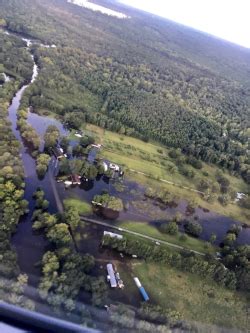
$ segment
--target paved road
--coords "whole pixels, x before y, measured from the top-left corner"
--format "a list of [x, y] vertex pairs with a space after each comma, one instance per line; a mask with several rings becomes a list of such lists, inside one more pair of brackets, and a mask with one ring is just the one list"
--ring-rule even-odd
[[206, 254], [204, 253], [193, 250], [191, 250], [181, 246], [165, 241], [136, 232], [116, 226], [97, 220], [81, 216], [81, 220], [84, 222], [87, 222], [95, 224], [104, 226], [110, 228], [120, 231], [124, 232], [141, 237], [142, 238], [156, 242], [175, 248], [183, 250], [186, 250], [202, 256], [203, 256]]

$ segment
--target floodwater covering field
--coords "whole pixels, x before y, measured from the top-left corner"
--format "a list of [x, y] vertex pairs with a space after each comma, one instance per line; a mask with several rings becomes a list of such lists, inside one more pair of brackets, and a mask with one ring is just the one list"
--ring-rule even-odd
[[[161, 222], [170, 220], [179, 211], [184, 217], [187, 213], [187, 202], [180, 200], [176, 205], [168, 206], [160, 205], [154, 200], [144, 198], [145, 188], [139, 184], [133, 181], [126, 180], [126, 175], [124, 180], [118, 182], [102, 177], [97, 177], [96, 180], [82, 183], [79, 187], [72, 187], [66, 190], [62, 183], [56, 183], [54, 176], [57, 165], [56, 161], [52, 158], [48, 171], [43, 180], [38, 179], [35, 169], [35, 160], [30, 156], [28, 148], [24, 145], [17, 127], [17, 112], [20, 102], [23, 93], [28, 86], [24, 86], [18, 91], [9, 108], [9, 118], [12, 124], [12, 129], [16, 137], [22, 145], [21, 153], [25, 171], [25, 198], [29, 203], [30, 213], [23, 217], [13, 238], [13, 243], [17, 249], [19, 254], [19, 263], [22, 270], [29, 271], [35, 276], [39, 273], [39, 269], [34, 266], [40, 259], [47, 244], [45, 239], [41, 236], [36, 235], [32, 230], [30, 221], [34, 207], [34, 201], [32, 197], [33, 192], [39, 187], [43, 188], [46, 198], [50, 203], [50, 212], [53, 213], [57, 212], [58, 206], [54, 192], [56, 188], [61, 200], [71, 197], [80, 199], [90, 203], [95, 194], [99, 194], [104, 190], [108, 191], [111, 195], [119, 196], [125, 204], [126, 209], [119, 214], [116, 222], [110, 221], [111, 224], [118, 223], [121, 221], [135, 221], [156, 226]], [[232, 224], [238, 224], [240, 223], [232, 219], [197, 207], [193, 213], [203, 227], [203, 231], [199, 238], [205, 240], [209, 240], [211, 233], [215, 233], [217, 237], [216, 244], [219, 244]], [[29, 112], [28, 117], [28, 121], [42, 138], [46, 130], [49, 125], [54, 125], [59, 129], [61, 136], [68, 135], [68, 131], [64, 127], [61, 122], [55, 119], [39, 115]], [[250, 228], [243, 228], [237, 240], [238, 244], [250, 244]], [[37, 65], [34, 62], [33, 74], [31, 84], [35, 80], [38, 73]], [[31, 258], [27, 261], [27, 252]], [[40, 148], [43, 149], [43, 141]], [[27, 40], [27, 45], [31, 42]]]
[[[14, 134], [22, 146], [20, 151], [25, 171], [25, 192], [24, 197], [29, 203], [29, 213], [22, 218], [12, 239], [13, 244], [18, 254], [18, 261], [21, 271], [28, 274], [31, 288], [33, 300], [41, 302], [36, 290], [40, 279], [40, 268], [39, 263], [45, 251], [49, 249], [49, 245], [44, 236], [33, 231], [31, 219], [35, 204], [32, 195], [39, 186], [44, 190], [46, 199], [50, 202], [49, 213], [57, 213], [59, 205], [64, 199], [75, 198], [90, 204], [94, 195], [106, 190], [112, 195], [118, 196], [123, 200], [125, 208], [119, 215], [116, 220], [104, 220], [111, 225], [118, 224], [123, 221], [135, 221], [139, 224], [148, 224], [155, 227], [163, 221], [167, 221], [179, 211], [184, 217], [189, 214], [186, 201], [181, 200], [174, 205], [163, 205], [156, 201], [145, 197], [145, 187], [136, 182], [126, 179], [114, 180], [103, 177], [98, 177], [93, 181], [84, 182], [79, 186], [66, 189], [63, 183], [57, 183], [55, 177], [58, 165], [57, 161], [52, 157], [48, 171], [43, 179], [39, 179], [36, 173], [35, 160], [31, 157], [30, 152], [23, 141], [17, 126], [17, 114], [22, 96], [28, 85], [25, 85], [17, 92], [9, 107], [9, 116]], [[117, 267], [125, 281], [125, 290], [110, 290], [109, 296], [112, 301], [116, 301], [136, 306], [140, 306], [141, 298], [132, 280], [133, 274], [140, 274], [143, 270], [136, 261], [130, 258], [122, 257], [118, 253], [100, 247], [100, 242], [104, 231], [110, 228], [86, 223], [78, 228], [75, 237], [76, 244], [79, 252], [84, 253], [88, 252], [95, 257], [96, 265], [93, 271], [93, 276], [106, 275], [106, 264], [111, 261]], [[200, 238], [207, 241], [213, 231], [217, 236], [217, 244], [219, 244], [232, 224], [240, 224], [234, 220], [203, 209], [199, 207], [193, 213], [204, 228]], [[42, 138], [49, 125], [55, 125], [59, 130], [62, 137], [69, 134], [60, 121], [29, 112], [28, 121]], [[237, 240], [239, 244], [250, 244], [250, 229], [243, 228]], [[38, 67], [34, 62], [33, 73], [31, 84], [38, 74]], [[78, 300], [87, 303], [89, 295], [81, 293]], [[36, 303], [38, 310], [45, 305]], [[43, 308], [43, 312], [50, 314], [49, 310]], [[102, 220], [102, 216], [93, 216], [97, 219]], [[149, 286], [149, 281], [145, 280], [146, 286]], [[151, 294], [153, 299], [159, 296]], [[43, 143], [39, 149], [43, 150]]]

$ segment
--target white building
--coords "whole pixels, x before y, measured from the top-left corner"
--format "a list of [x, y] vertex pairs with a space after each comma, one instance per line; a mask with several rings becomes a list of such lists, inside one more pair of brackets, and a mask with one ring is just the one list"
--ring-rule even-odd
[[112, 238], [123, 239], [123, 236], [122, 235], [107, 231], [104, 231], [104, 236], [108, 235], [108, 236]]
[[114, 270], [113, 267], [114, 266], [110, 263], [108, 264], [107, 265], [107, 273], [108, 271], [107, 280], [109, 281], [112, 288], [116, 288], [117, 287], [117, 283]]

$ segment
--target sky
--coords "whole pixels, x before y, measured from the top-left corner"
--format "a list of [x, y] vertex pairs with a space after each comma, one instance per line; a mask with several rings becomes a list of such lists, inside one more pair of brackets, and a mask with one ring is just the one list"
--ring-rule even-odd
[[159, 15], [169, 19], [208, 33], [240, 45], [246, 47], [250, 48], [250, 0], [119, 0], [121, 2], [157, 15]]

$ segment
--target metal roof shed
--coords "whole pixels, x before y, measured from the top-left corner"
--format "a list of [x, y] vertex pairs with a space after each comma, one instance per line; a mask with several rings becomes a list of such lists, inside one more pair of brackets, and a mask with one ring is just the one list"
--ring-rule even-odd
[[118, 287], [117, 286], [117, 282], [116, 280], [114, 271], [113, 266], [110, 262], [108, 265], [107, 263], [107, 270], [109, 278], [109, 281], [112, 288]]

